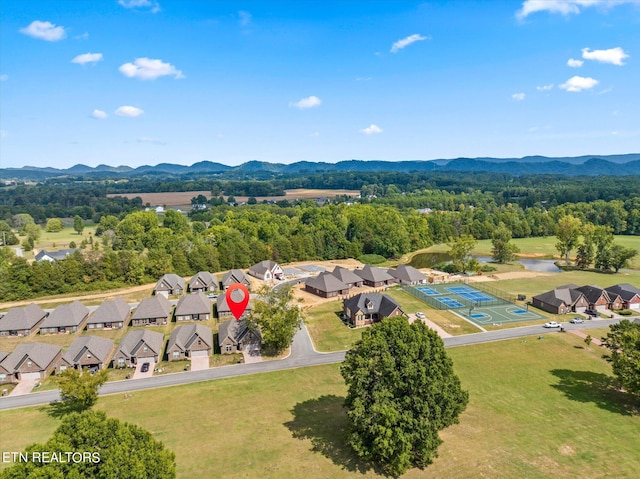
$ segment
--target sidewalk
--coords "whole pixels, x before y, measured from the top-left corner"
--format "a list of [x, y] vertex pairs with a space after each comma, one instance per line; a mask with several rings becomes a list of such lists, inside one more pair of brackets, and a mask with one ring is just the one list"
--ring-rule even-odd
[[[583, 339], [587, 338], [587, 334], [586, 334], [580, 330], [570, 330], [567, 332], [569, 332]], [[592, 344], [599, 346], [602, 346], [602, 342], [598, 339], [594, 337], [592, 337]]]

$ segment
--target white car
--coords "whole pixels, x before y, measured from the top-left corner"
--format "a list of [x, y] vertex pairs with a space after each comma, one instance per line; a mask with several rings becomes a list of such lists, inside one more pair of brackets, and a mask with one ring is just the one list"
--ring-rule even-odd
[[561, 324], [557, 322], [553, 321], [551, 321], [544, 324], [545, 329], [546, 328], [557, 328], [561, 327]]
[[575, 324], [579, 324], [584, 323], [584, 319], [580, 317], [575, 317], [570, 320], [570, 323]]
[[426, 317], [424, 313], [420, 312], [416, 312], [416, 317], [419, 319], [425, 319]]

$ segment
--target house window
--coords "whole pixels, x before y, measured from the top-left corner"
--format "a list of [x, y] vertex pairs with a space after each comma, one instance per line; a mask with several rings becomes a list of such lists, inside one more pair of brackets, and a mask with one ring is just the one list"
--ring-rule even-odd
[[28, 367], [31, 367], [33, 363], [31, 362], [33, 361], [28, 361], [27, 364]]
[[90, 329], [94, 329], [94, 324], [89, 324], [88, 327]]
[[118, 361], [117, 359], [118, 366], [123, 367], [125, 364], [125, 359], [123, 358], [118, 358]]
[[366, 305], [367, 309], [371, 310], [374, 309], [374, 305], [370, 300]]
[[178, 358], [180, 357], [180, 353], [179, 351], [175, 351], [172, 353], [173, 357], [174, 358]]
[[147, 352], [148, 351], [148, 347], [144, 346], [143, 349], [144, 352]]
[[6, 374], [2, 373], [0, 373], [0, 381], [5, 381], [6, 379]]
[[232, 346], [230, 345], [226, 345], [226, 352], [231, 352], [232, 350]]
[[87, 359], [90, 359], [92, 357], [91, 353], [87, 353]]
[[67, 366], [65, 365], [61, 365], [60, 367], [60, 371], [65, 371], [67, 368]]
[[197, 342], [197, 343], [199, 346], [202, 345], [202, 342], [199, 338]]

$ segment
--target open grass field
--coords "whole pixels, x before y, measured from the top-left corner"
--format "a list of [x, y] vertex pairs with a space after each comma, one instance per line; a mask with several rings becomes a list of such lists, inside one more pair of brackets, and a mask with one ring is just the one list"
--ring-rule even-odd
[[[581, 338], [568, 334], [550, 334], [543, 340], [532, 339], [505, 341], [448, 350], [463, 385], [470, 393], [470, 402], [459, 423], [441, 433], [444, 443], [435, 462], [424, 471], [410, 470], [404, 478], [577, 478], [635, 478], [640, 467], [640, 410], [613, 388], [609, 364], [602, 360], [600, 347], [587, 348]], [[144, 427], [176, 453], [178, 478], [207, 478], [222, 474], [226, 477], [251, 477], [288, 478], [297, 477], [366, 478], [379, 476], [367, 464], [357, 460], [345, 444], [346, 420], [342, 405], [346, 391], [336, 364], [133, 393], [129, 396], [117, 395], [101, 398], [96, 407], [109, 415]], [[49, 407], [35, 407], [0, 412], [0, 451], [19, 451], [32, 442], [47, 440], [59, 422], [47, 413]]]
[[356, 329], [348, 327], [340, 318], [342, 311], [342, 302], [338, 300], [319, 304], [310, 308], [306, 312], [306, 316], [305, 323], [311, 337], [316, 350], [324, 352], [340, 351], [350, 349], [354, 342], [360, 339], [362, 334], [362, 329]]

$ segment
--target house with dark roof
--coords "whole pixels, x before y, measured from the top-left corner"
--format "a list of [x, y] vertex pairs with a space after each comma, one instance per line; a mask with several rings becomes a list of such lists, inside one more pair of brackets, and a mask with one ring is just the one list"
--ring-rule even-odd
[[582, 292], [585, 296], [589, 304], [589, 308], [594, 310], [603, 311], [609, 309], [609, 305], [611, 301], [606, 291], [598, 286], [594, 285], [587, 285], [576, 288], [576, 290]]
[[72, 303], [59, 306], [52, 311], [42, 323], [40, 327], [40, 334], [54, 334], [75, 333], [82, 330], [91, 310], [77, 300]]
[[349, 294], [349, 286], [344, 283], [330, 272], [325, 271], [314, 277], [310, 277], [305, 280], [305, 290], [313, 294], [326, 298]]
[[414, 285], [425, 284], [428, 282], [428, 278], [421, 272], [415, 268], [409, 265], [399, 265], [394, 269], [387, 269], [388, 274], [392, 276], [397, 283], [405, 285]]
[[35, 256], [35, 261], [49, 261], [51, 262], [65, 259], [76, 251], [83, 251], [79, 249], [63, 249], [56, 251], [48, 251], [43, 249], [38, 252]]
[[128, 333], [121, 341], [113, 357], [113, 367], [123, 368], [124, 367], [134, 367], [139, 362], [153, 361], [157, 363], [162, 357], [164, 342], [164, 334], [149, 330], [136, 330]]
[[198, 324], [189, 324], [176, 327], [173, 331], [167, 345], [166, 354], [169, 361], [179, 360], [196, 357], [211, 356], [214, 348], [213, 335], [211, 328]]
[[[217, 317], [221, 319], [232, 317], [233, 315], [229, 306], [226, 298], [226, 294], [222, 294], [217, 297], [216, 302]], [[251, 301], [249, 301], [245, 310], [241, 317], [243, 318], [252, 311]], [[236, 293], [240, 296], [236, 299], [234, 296], [233, 300], [238, 302], [243, 300], [241, 293], [237, 290], [231, 294]]]
[[574, 284], [567, 284], [556, 288], [550, 291], [532, 297], [532, 305], [538, 308], [553, 314], [582, 313], [589, 308], [589, 302], [584, 293], [578, 290], [578, 286]]
[[47, 316], [49, 314], [32, 302], [29, 306], [13, 308], [0, 319], [0, 337], [11, 336], [27, 336], [36, 331]]
[[620, 297], [622, 301], [621, 307], [624, 309], [635, 310], [640, 310], [640, 288], [639, 288], [628, 283], [622, 283], [606, 288], [605, 289], [611, 298], [612, 296], [616, 295]]
[[182, 297], [177, 304], [174, 313], [176, 321], [188, 321], [209, 320], [211, 317], [211, 301], [201, 292], [190, 294]]
[[346, 268], [340, 266], [336, 266], [333, 271], [332, 274], [350, 288], [353, 287], [361, 287], [363, 284], [363, 279], [352, 271]]
[[250, 288], [250, 282], [243, 271], [238, 269], [233, 269], [223, 275], [222, 282], [222, 289], [226, 291], [232, 284], [239, 283], [244, 285], [248, 288]]
[[354, 328], [372, 324], [381, 320], [386, 317], [404, 316], [405, 314], [398, 303], [386, 294], [378, 293], [362, 293], [355, 296], [348, 298], [343, 301], [343, 312], [344, 316]]
[[131, 314], [131, 308], [127, 302], [121, 297], [117, 297], [115, 300], [105, 301], [91, 314], [87, 321], [86, 330], [112, 329], [120, 329], [124, 327], [128, 324]]
[[131, 326], [163, 325], [170, 321], [172, 306], [168, 299], [163, 294], [143, 299], [133, 313], [131, 317]]
[[62, 354], [62, 350], [60, 346], [35, 342], [19, 344], [14, 351], [6, 356], [0, 363], [0, 383], [5, 382], [17, 383], [22, 380], [40, 380], [46, 378], [52, 371], [56, 370], [57, 366]]
[[373, 287], [380, 287], [393, 284], [395, 280], [385, 269], [369, 265], [365, 265], [362, 269], [354, 270], [355, 274], [362, 278], [365, 285]]
[[100, 369], [106, 368], [111, 358], [114, 348], [114, 341], [110, 339], [94, 336], [81, 336], [76, 339], [62, 355], [59, 366], [60, 371], [70, 368], [80, 369], [85, 368], [92, 368], [96, 367]]
[[154, 288], [153, 292], [156, 296], [160, 295], [164, 295], [166, 297], [174, 295], [182, 295], [185, 290], [185, 282], [184, 278], [172, 273], [166, 274], [159, 280]]
[[199, 271], [196, 275], [192, 276], [189, 282], [189, 290], [191, 293], [217, 291], [218, 287], [218, 278], [210, 272], [206, 271]]
[[260, 349], [262, 339], [259, 329], [249, 329], [245, 321], [232, 319], [219, 324], [218, 333], [218, 343], [221, 354], [230, 354], [247, 350], [253, 350]]
[[282, 269], [279, 264], [274, 261], [270, 260], [264, 260], [250, 267], [248, 273], [253, 276], [259, 279], [267, 281], [272, 280], [284, 280], [284, 273]]

